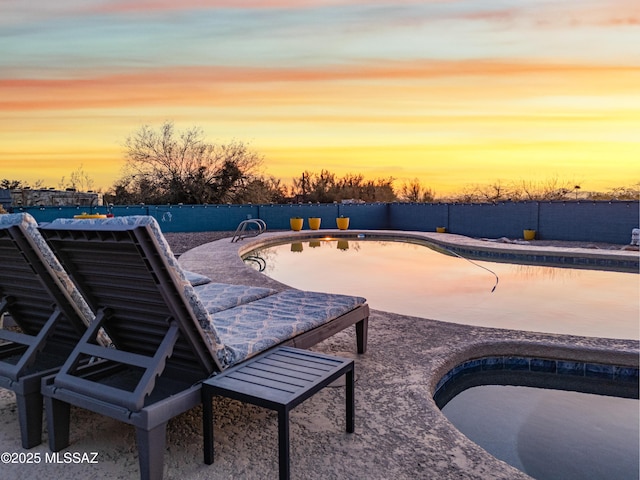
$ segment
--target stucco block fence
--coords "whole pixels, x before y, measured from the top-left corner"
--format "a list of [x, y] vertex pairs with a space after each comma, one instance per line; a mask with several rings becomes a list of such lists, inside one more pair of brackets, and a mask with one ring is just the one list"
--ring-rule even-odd
[[[270, 230], [289, 230], [289, 219], [296, 216], [304, 218], [304, 228], [308, 228], [308, 217], [321, 217], [321, 229], [336, 228], [336, 216], [350, 217], [350, 229], [406, 230], [411, 231], [435, 231], [437, 227], [445, 227], [447, 232], [474, 237], [501, 238], [522, 238], [524, 229], [535, 230], [537, 239], [630, 244], [632, 228], [638, 228], [640, 214], [639, 201], [606, 201], [602, 202], [569, 201], [565, 202], [509, 202], [492, 204], [416, 203], [314, 204], [214, 205], [149, 205], [113, 206], [110, 211], [115, 215], [150, 215], [156, 218], [165, 232], [234, 231], [241, 221], [249, 219], [263, 219]], [[108, 213], [108, 207], [14, 207], [14, 212], [29, 212], [40, 224], [62, 217], [70, 218], [81, 213]]]

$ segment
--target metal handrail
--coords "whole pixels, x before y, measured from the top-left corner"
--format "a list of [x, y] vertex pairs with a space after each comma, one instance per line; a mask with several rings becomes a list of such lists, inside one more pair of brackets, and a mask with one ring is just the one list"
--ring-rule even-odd
[[251, 255], [244, 257], [243, 260], [246, 263], [252, 263], [256, 265], [257, 265], [257, 269], [259, 272], [263, 272], [266, 268], [266, 260], [261, 257], [257, 255]]
[[[243, 239], [243, 238], [256, 236], [264, 232], [267, 228], [266, 224], [263, 220], [259, 219], [249, 219], [247, 220], [243, 220], [238, 226], [231, 240], [232, 243]], [[257, 229], [247, 229], [248, 227], [253, 225], [257, 226]]]

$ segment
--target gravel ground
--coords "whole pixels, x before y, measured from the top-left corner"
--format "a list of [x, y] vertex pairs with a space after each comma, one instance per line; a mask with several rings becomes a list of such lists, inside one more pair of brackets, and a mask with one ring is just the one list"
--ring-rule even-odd
[[[209, 231], [205, 232], [169, 233], [164, 234], [174, 253], [179, 256], [189, 250], [203, 244], [215, 241], [220, 239], [233, 237], [234, 232], [230, 231]], [[533, 246], [553, 246], [573, 248], [584, 248], [614, 250], [637, 250], [637, 247], [631, 249], [629, 245], [624, 245], [601, 242], [558, 241], [556, 240], [535, 240], [528, 243]]]
[[172, 233], [165, 233], [164, 235], [172, 249], [175, 255], [180, 255], [191, 249], [203, 244], [209, 243], [223, 238], [232, 237], [235, 232], [229, 231], [209, 231], [205, 232]]

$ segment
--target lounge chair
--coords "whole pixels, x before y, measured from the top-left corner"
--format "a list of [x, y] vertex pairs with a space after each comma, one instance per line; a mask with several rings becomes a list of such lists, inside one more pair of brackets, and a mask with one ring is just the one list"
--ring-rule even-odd
[[[42, 390], [46, 406], [50, 448], [57, 452], [69, 445], [70, 404], [129, 423], [136, 428], [141, 478], [162, 478], [167, 420], [201, 403], [201, 381], [272, 347], [286, 345], [307, 348], [351, 325], [356, 325], [358, 352], [365, 352], [368, 315], [368, 307], [363, 298], [289, 290], [278, 293], [253, 287], [237, 287], [252, 290], [226, 306], [219, 295], [207, 296], [207, 288], [219, 293], [221, 287], [192, 287], [168, 246], [156, 221], [151, 217], [117, 217], [106, 220], [57, 220], [41, 228], [42, 233], [96, 314], [96, 320], [86, 332], [58, 374], [43, 380]], [[117, 348], [104, 348], [97, 343], [95, 335], [102, 326]], [[100, 359], [87, 368], [77, 368], [86, 357]]]
[[90, 309], [38, 231], [36, 221], [27, 213], [0, 215], [0, 315], [8, 314], [21, 331], [0, 328], [0, 386], [15, 392], [23, 448], [31, 448], [41, 443], [43, 410], [43, 400], [40, 392], [41, 378], [56, 372], [66, 360], [94, 317]]

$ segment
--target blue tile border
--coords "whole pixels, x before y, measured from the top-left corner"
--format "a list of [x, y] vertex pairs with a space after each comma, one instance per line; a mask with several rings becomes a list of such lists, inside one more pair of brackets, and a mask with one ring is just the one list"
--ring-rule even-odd
[[630, 367], [624, 367], [614, 366], [613, 371], [613, 377], [615, 381], [619, 379], [627, 381], [638, 381], [639, 377], [639, 369]]
[[638, 382], [640, 369], [632, 367], [580, 362], [531, 357], [507, 356], [491, 356], [466, 361], [454, 367], [442, 377], [436, 386], [434, 397], [444, 385], [460, 376], [480, 371], [494, 371], [499, 370], [525, 372], [539, 372], [553, 374], [560, 376], [598, 378], [624, 382]]
[[613, 379], [614, 366], [610, 365], [589, 364], [585, 364], [585, 377], [592, 377]]
[[482, 370], [488, 371], [489, 370], [504, 370], [504, 358], [500, 357], [487, 357], [481, 359], [482, 366]]
[[469, 256], [476, 259], [484, 259], [509, 263], [519, 263], [539, 265], [546, 265], [559, 267], [603, 269], [636, 273], [638, 272], [639, 263], [637, 259], [628, 260], [630, 259], [614, 258], [596, 255], [590, 256], [584, 256], [568, 253], [557, 254], [541, 253], [509, 252], [502, 250], [492, 250], [461, 246], [446, 245], [445, 248], [459, 254]]
[[530, 367], [531, 371], [543, 372], [552, 373], [557, 373], [557, 362], [553, 360], [541, 359], [535, 358], [530, 359]]
[[504, 363], [504, 369], [506, 370], [515, 371], [530, 370], [530, 359], [521, 357], [514, 357], [510, 356], [505, 358]]
[[581, 362], [565, 361], [557, 361], [557, 373], [559, 374], [566, 375], [585, 376], [585, 364]]

